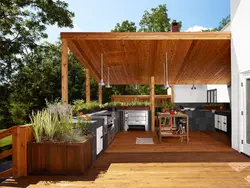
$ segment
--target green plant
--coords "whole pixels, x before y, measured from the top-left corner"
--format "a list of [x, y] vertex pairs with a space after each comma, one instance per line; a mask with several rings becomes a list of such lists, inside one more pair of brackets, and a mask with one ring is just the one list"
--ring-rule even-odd
[[176, 105], [170, 101], [168, 101], [164, 103], [163, 102], [162, 107], [165, 109], [171, 109], [176, 107]]
[[134, 100], [126, 104], [128, 106], [148, 106], [151, 104], [147, 101], [142, 101]]
[[75, 128], [80, 129], [81, 129], [83, 135], [88, 135], [89, 131], [87, 130], [89, 130], [89, 126], [91, 119], [92, 118], [88, 115], [83, 115], [82, 113], [79, 113], [78, 117], [77, 115], [77, 123], [75, 124]]
[[58, 130], [59, 124], [60, 123], [57, 115], [56, 114], [52, 114], [48, 109], [46, 109], [41, 112], [43, 112], [42, 115], [43, 115], [42, 117], [44, 134], [45, 134], [46, 140], [53, 141], [55, 135], [57, 130]]
[[83, 142], [87, 140], [88, 138], [88, 136], [87, 135], [83, 135], [81, 130], [79, 129], [74, 129], [68, 133], [65, 133], [61, 135], [61, 139], [62, 139], [66, 142]]
[[43, 120], [44, 116], [44, 112], [43, 111], [39, 111], [36, 113], [32, 112], [32, 115], [31, 113], [30, 118], [33, 130], [33, 134], [37, 143], [41, 142], [42, 138], [43, 130], [44, 126], [44, 122]]
[[81, 99], [79, 100], [77, 100], [73, 101], [73, 105], [74, 103], [73, 108], [74, 113], [76, 113], [80, 110], [82, 109], [85, 104], [85, 101]]
[[110, 107], [116, 107], [123, 106], [123, 103], [118, 101], [114, 102], [109, 102], [108, 105]]
[[60, 133], [64, 133], [69, 132], [72, 130], [72, 123], [73, 109], [71, 105], [67, 104], [62, 104], [57, 100], [53, 101], [55, 102], [49, 103], [50, 102], [46, 101], [48, 111], [51, 113], [51, 117], [56, 119], [57, 118], [59, 122], [57, 127], [57, 131]]
[[85, 103], [84, 100], [76, 100], [72, 103], [74, 104], [73, 110], [76, 115], [79, 111], [91, 111], [96, 109], [96, 110], [100, 109], [104, 107], [103, 105], [99, 105], [97, 101], [92, 101], [88, 103]]

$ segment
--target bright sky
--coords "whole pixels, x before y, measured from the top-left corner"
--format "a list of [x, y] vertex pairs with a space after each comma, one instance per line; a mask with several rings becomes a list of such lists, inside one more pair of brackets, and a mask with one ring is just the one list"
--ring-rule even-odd
[[183, 22], [182, 31], [201, 29], [199, 28], [210, 28], [217, 27], [220, 21], [225, 17], [230, 14], [230, 0], [65, 0], [69, 5], [69, 9], [75, 13], [74, 22], [74, 29], [70, 30], [66, 28], [58, 28], [54, 26], [49, 26], [47, 30], [49, 37], [47, 41], [54, 42], [60, 37], [60, 32], [67, 31], [99, 32], [108, 32], [113, 29], [116, 23], [120, 23], [125, 20], [133, 21], [138, 25], [141, 18], [145, 10], [149, 10], [161, 4], [166, 4], [167, 6], [169, 18], [178, 20]]

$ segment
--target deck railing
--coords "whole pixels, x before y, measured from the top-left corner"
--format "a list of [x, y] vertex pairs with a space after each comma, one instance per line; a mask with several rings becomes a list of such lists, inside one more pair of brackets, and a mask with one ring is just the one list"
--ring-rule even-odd
[[32, 130], [30, 125], [24, 125], [20, 126], [14, 126], [0, 133], [0, 139], [2, 139], [8, 136], [12, 136], [12, 149], [7, 150], [0, 153], [0, 159], [2, 159], [12, 155], [12, 168], [6, 170], [2, 172], [0, 172], [0, 178], [11, 176], [16, 177], [27, 176], [27, 143], [31, 141], [32, 139]]

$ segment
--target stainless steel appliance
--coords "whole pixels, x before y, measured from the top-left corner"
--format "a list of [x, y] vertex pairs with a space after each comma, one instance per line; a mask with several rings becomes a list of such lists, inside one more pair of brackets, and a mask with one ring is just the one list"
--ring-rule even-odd
[[141, 127], [145, 128], [146, 131], [150, 130], [149, 129], [148, 111], [146, 110], [128, 110], [124, 111], [124, 130], [127, 131], [130, 129]]
[[102, 111], [95, 113], [94, 116], [99, 116], [100, 118], [100, 116], [104, 118], [103, 134], [106, 135], [107, 135], [107, 142], [108, 146], [113, 140], [115, 135], [115, 126], [114, 122], [115, 118], [115, 113], [113, 112], [105, 111]]

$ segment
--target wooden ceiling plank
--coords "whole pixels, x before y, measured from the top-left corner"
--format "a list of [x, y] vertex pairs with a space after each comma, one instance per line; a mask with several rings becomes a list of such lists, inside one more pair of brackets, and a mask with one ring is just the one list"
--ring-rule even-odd
[[97, 82], [99, 82], [100, 78], [100, 76], [96, 70], [94, 70], [90, 63], [87, 61], [86, 60], [84, 56], [82, 54], [78, 47], [76, 47], [74, 43], [72, 42], [74, 41], [68, 41], [68, 45], [70, 50], [71, 50], [74, 55], [85, 68], [89, 69], [90, 73]]

